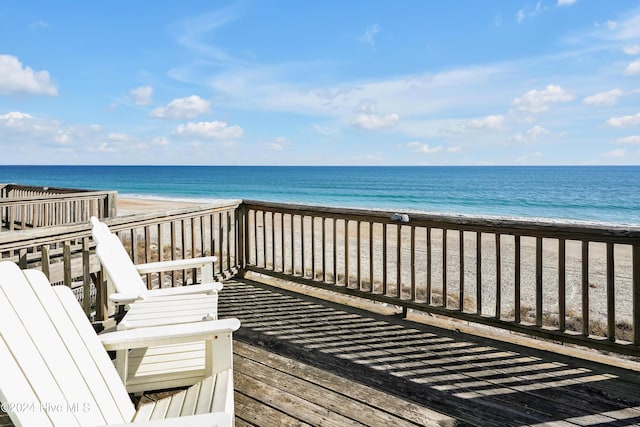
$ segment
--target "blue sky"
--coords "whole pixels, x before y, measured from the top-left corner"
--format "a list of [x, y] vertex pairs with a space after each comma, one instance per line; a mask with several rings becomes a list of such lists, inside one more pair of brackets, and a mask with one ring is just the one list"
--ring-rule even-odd
[[640, 6], [637, 1], [616, 0], [476, 1], [256, 1], [58, 2], [21, 0], [0, 2], [0, 164], [181, 164], [236, 165], [527, 165], [640, 164]]

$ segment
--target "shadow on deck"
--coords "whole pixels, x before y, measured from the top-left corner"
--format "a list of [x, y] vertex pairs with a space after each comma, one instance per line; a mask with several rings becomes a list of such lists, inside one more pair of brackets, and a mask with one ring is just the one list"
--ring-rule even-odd
[[[467, 335], [340, 305], [247, 280], [236, 279], [226, 282], [221, 295], [219, 317], [238, 317], [243, 325], [234, 336], [238, 340], [291, 359], [291, 375], [304, 368], [301, 362], [341, 378], [324, 400], [329, 401], [335, 392], [351, 397], [357, 393], [349, 388], [351, 384], [364, 385], [407, 400], [455, 418], [458, 425], [505, 426], [540, 425], [574, 426], [579, 425], [616, 426], [640, 425], [640, 373], [511, 344]], [[309, 418], [302, 402], [287, 401], [287, 390], [295, 388], [294, 380], [282, 378], [279, 395], [261, 390], [247, 390], [243, 385], [253, 370], [243, 362], [238, 362], [236, 369], [237, 422], [253, 424], [255, 412], [244, 403], [267, 405], [272, 414], [286, 414], [288, 422], [298, 420], [314, 425], [318, 424], [318, 418]], [[363, 408], [349, 409], [349, 399], [334, 403], [342, 409], [340, 419], [354, 421], [350, 414]], [[372, 393], [370, 405], [376, 407], [376, 398]], [[396, 414], [402, 414], [408, 408], [397, 408]], [[333, 425], [344, 425], [336, 418]], [[242, 343], [237, 351], [244, 352]], [[312, 393], [323, 393], [319, 388]]]

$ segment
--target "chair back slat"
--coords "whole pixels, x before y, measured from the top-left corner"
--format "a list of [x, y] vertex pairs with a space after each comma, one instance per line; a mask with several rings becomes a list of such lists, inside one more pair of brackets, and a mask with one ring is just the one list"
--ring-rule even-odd
[[34, 270], [26, 270], [24, 274], [40, 299], [42, 305], [49, 315], [58, 334], [63, 337], [66, 345], [74, 360], [75, 364], [88, 385], [96, 406], [108, 424], [131, 420], [135, 410], [112, 362], [71, 290], [65, 286], [57, 286], [51, 287], [46, 277], [42, 272]]
[[[0, 386], [2, 398], [15, 403], [20, 394], [27, 396], [29, 388], [38, 405], [38, 411], [48, 417], [50, 425], [63, 426], [121, 423], [131, 420], [134, 410], [122, 383], [115, 387], [113, 379], [118, 380], [117, 372], [103, 348], [96, 352], [101, 343], [69, 288], [59, 287], [54, 291], [45, 276], [39, 271], [22, 272], [14, 263], [2, 262], [0, 266], [0, 332], [4, 354], [10, 353], [12, 357], [6, 362], [2, 357], [2, 368], [15, 365], [14, 374], [18, 371], [22, 381], [5, 381], [5, 376], [0, 377]], [[16, 412], [15, 417], [21, 421], [25, 414]], [[25, 424], [38, 425], [42, 423], [33, 423], [24, 421]], [[124, 398], [128, 403], [122, 404]]]
[[96, 245], [96, 253], [109, 278], [114, 285], [118, 293], [122, 293], [128, 295], [138, 295], [143, 298], [146, 293], [147, 289], [141, 277], [131, 259], [117, 236], [112, 234]]

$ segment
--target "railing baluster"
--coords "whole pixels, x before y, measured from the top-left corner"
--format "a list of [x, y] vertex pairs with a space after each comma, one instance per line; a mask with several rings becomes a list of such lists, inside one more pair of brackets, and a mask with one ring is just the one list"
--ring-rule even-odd
[[543, 241], [541, 237], [536, 237], [536, 289], [535, 293], [536, 303], [536, 327], [542, 327], [543, 309]]
[[281, 231], [280, 236], [281, 261], [281, 272], [285, 273], [285, 242], [284, 221], [284, 214], [280, 212], [280, 227]]
[[401, 236], [401, 225], [397, 223], [396, 228], [396, 294], [395, 292], [396, 297], [401, 298]]
[[582, 244], [582, 322], [583, 320], [582, 331], [583, 336], [590, 336], [589, 301], [589, 241], [583, 241]]
[[[151, 243], [150, 234], [150, 226], [146, 226], [144, 229], [144, 250], [145, 254], [144, 255], [145, 263], [150, 262], [150, 247]], [[148, 286], [151, 288], [153, 287], [152, 276], [151, 272], [146, 274]], [[161, 273], [158, 274], [160, 279]]]
[[476, 234], [476, 314], [481, 317], [482, 314], [482, 234], [479, 230]]
[[[257, 224], [258, 212], [255, 208], [253, 211], [253, 224], [254, 228], [253, 237], [254, 261], [253, 264], [257, 266], [259, 265], [258, 258], [258, 226]], [[220, 256], [222, 256], [222, 251], [220, 246]], [[221, 241], [222, 234], [220, 234], [220, 239]], [[220, 231], [222, 226], [219, 226]]]
[[306, 269], [305, 242], [305, 228], [304, 223], [305, 215], [300, 215], [301, 243], [301, 264], [302, 270], [301, 275], [304, 279], [306, 276]]
[[409, 299], [412, 301], [416, 301], [416, 272], [415, 268], [416, 260], [416, 241], [415, 226], [412, 224], [410, 227], [411, 254], [411, 261], [410, 259], [411, 266], [411, 273], [410, 281], [411, 283]]
[[431, 240], [431, 227], [426, 227], [426, 255], [427, 259], [426, 264], [427, 271], [426, 272], [426, 302], [429, 306], [432, 301], [432, 253], [431, 249], [432, 245]]
[[383, 275], [382, 280], [382, 294], [387, 296], [387, 224], [383, 222], [382, 227], [382, 271]]
[[614, 253], [614, 244], [609, 242], [607, 245], [607, 300], [607, 337], [610, 342], [615, 342], [616, 338], [616, 327], [615, 304], [615, 276]]
[[345, 218], [344, 225], [344, 283], [345, 287], [349, 288], [349, 229], [349, 221]]
[[276, 246], [275, 237], [275, 231], [274, 212], [272, 211], [270, 212], [271, 228], [271, 246], [272, 266], [272, 270], [276, 272], [276, 261], [275, 250]]
[[323, 216], [321, 219], [322, 231], [322, 246], [321, 244], [322, 250], [322, 281], [327, 283], [327, 272], [326, 268], [327, 264], [326, 235], [326, 217]]
[[632, 322], [633, 334], [633, 344], [636, 346], [640, 346], [640, 244], [634, 244], [632, 247], [632, 298], [633, 310], [632, 314], [633, 318]]
[[263, 266], [266, 270], [267, 268], [267, 239], [266, 226], [267, 228], [266, 219], [266, 213], [263, 209], [261, 212], [262, 230], [262, 248]]
[[357, 284], [357, 288], [361, 290], [362, 289], [361, 266], [361, 221], [358, 220], [356, 224], [357, 235], [356, 242], [357, 247], [356, 252], [356, 264], [357, 276], [356, 280]]
[[558, 263], [559, 305], [558, 309], [559, 315], [559, 330], [563, 333], [566, 329], [566, 239], [559, 239]]
[[515, 323], [521, 323], [521, 235], [515, 235], [514, 240], [514, 309], [514, 319]]
[[442, 307], [447, 308], [448, 304], [447, 303], [448, 295], [447, 280], [447, 252], [448, 254], [447, 245], [447, 229], [442, 228], [442, 233]]
[[[170, 237], [171, 255], [170, 259], [175, 261], [177, 247], [176, 226], [176, 222], [171, 220], [170, 225]], [[175, 287], [177, 283], [177, 272], [173, 271], [171, 273], [171, 287]]]
[[459, 229], [459, 305], [458, 307], [459, 311], [464, 311], [465, 291], [465, 272], [464, 249], [464, 231]]
[[83, 287], [83, 300], [82, 304], [85, 314], [90, 315], [91, 311], [91, 297], [90, 256], [90, 252], [89, 237], [84, 237], [82, 240], [82, 265]]
[[374, 224], [371, 220], [369, 223], [369, 274], [368, 272], [369, 278], [369, 286], [368, 290], [371, 292], [374, 292], [374, 245]]
[[295, 242], [294, 235], [295, 237], [294, 220], [294, 214], [290, 214], [290, 235], [291, 257], [291, 274], [295, 276]]
[[501, 252], [501, 234], [495, 234], [495, 240], [496, 262], [496, 282], [495, 315], [496, 320], [501, 318], [501, 299], [502, 277]]
[[332, 231], [333, 237], [332, 255], [333, 257], [333, 283], [338, 285], [338, 281], [337, 258], [337, 220], [335, 216], [333, 219]]
[[316, 280], [316, 259], [315, 242], [316, 244], [315, 235], [315, 218], [316, 217], [312, 216], [310, 217], [311, 221], [311, 259], [312, 267], [311, 265], [312, 280]]

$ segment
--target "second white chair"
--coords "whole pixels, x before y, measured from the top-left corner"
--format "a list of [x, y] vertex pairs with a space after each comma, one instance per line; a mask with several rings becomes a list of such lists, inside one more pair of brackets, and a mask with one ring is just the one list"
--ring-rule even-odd
[[[131, 259], [119, 238], [109, 230], [108, 226], [95, 217], [91, 217], [92, 232], [93, 238], [96, 243], [96, 253], [106, 273], [116, 292], [108, 296], [115, 305], [126, 305], [140, 299], [202, 293], [215, 294], [223, 288], [222, 283], [215, 281], [213, 275], [213, 267], [217, 258], [212, 256], [156, 262], [135, 265]], [[141, 277], [141, 274], [182, 270], [199, 268], [201, 272], [201, 283], [185, 286], [166, 288], [148, 289]]]

